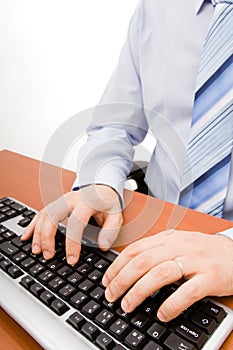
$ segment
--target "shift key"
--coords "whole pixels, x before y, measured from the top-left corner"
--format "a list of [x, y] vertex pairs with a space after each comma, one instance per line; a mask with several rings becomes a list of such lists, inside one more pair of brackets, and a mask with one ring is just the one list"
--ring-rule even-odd
[[204, 344], [208, 339], [208, 337], [205, 333], [205, 332], [196, 327], [190, 323], [185, 321], [182, 321], [182, 320], [177, 324], [176, 331], [178, 333], [189, 341], [193, 343], [199, 349], [201, 349]]

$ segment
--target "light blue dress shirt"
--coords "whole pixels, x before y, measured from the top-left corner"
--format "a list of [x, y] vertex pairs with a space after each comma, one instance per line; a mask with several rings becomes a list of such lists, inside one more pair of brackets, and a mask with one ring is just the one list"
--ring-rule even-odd
[[[94, 111], [92, 123], [88, 129], [88, 141], [79, 152], [77, 177], [73, 187], [79, 187], [94, 183], [99, 183], [108, 185], [115, 189], [123, 201], [123, 192], [125, 180], [131, 169], [134, 153], [133, 147], [143, 141], [148, 131], [154, 135], [157, 141], [156, 146], [150, 160], [146, 176], [146, 182], [154, 196], [177, 204], [179, 199], [182, 175], [186, 152], [186, 146], [189, 138], [195, 92], [195, 84], [200, 61], [200, 56], [206, 34], [214, 11], [211, 2], [196, 0], [141, 0], [138, 5], [131, 19], [126, 40], [121, 52], [118, 64], [110, 80], [99, 104]], [[224, 217], [233, 221], [233, 168], [230, 177], [224, 212]]]

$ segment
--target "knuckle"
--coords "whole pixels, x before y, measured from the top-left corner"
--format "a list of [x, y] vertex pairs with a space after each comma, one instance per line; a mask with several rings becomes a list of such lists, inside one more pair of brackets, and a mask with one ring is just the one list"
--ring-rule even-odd
[[126, 282], [124, 278], [121, 274], [120, 272], [115, 278], [114, 284], [115, 283], [118, 287], [119, 289], [123, 289], [125, 288], [127, 283]]
[[137, 300], [141, 300], [144, 299], [144, 289], [141, 285], [141, 283], [137, 282], [139, 283], [136, 283], [132, 289], [132, 295], [133, 293], [132, 298], [133, 298]]
[[144, 271], [144, 270], [149, 268], [151, 265], [151, 257], [150, 255], [146, 253], [142, 253], [132, 260], [133, 267], [138, 270], [140, 271]]
[[170, 275], [171, 271], [170, 267], [170, 263], [169, 265], [166, 261], [166, 263], [162, 263], [158, 265], [157, 265], [155, 269], [153, 269], [153, 273], [157, 275], [156, 276], [160, 278], [161, 279], [167, 279]]
[[127, 259], [129, 260], [133, 258], [138, 255], [138, 245], [136, 241], [135, 243], [133, 243], [129, 246], [123, 251], [123, 254], [125, 254], [126, 258]]

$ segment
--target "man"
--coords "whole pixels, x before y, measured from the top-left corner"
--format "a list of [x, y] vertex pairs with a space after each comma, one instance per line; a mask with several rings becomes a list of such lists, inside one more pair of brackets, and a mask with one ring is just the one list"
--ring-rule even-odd
[[[228, 160], [232, 147], [232, 132], [229, 126], [232, 119], [232, 102], [233, 94], [232, 79], [227, 91], [227, 108], [216, 96], [217, 87], [212, 92], [212, 76], [216, 73], [224, 75], [216, 57], [223, 57], [226, 51], [216, 46], [218, 39], [211, 41], [213, 36], [208, 33], [222, 21], [214, 19], [215, 9], [211, 1], [189, 0], [156, 0], [141, 0], [130, 23], [127, 39], [121, 53], [118, 65], [95, 112], [92, 124], [88, 129], [89, 139], [79, 155], [79, 168], [74, 188], [79, 190], [68, 193], [55, 202], [50, 204], [37, 215], [25, 232], [23, 239], [28, 239], [34, 232], [32, 249], [35, 254], [43, 252], [45, 258], [49, 260], [54, 254], [54, 238], [58, 222], [67, 219], [66, 253], [68, 262], [73, 265], [78, 261], [80, 250], [80, 242], [83, 230], [92, 215], [102, 227], [98, 240], [100, 248], [107, 249], [114, 243], [122, 224], [123, 188], [125, 179], [131, 169], [133, 156], [133, 146], [141, 142], [150, 128], [157, 138], [157, 144], [152, 156], [146, 177], [147, 183], [152, 193], [159, 198], [232, 220], [233, 216], [233, 188], [231, 184], [233, 177]], [[122, 301], [122, 307], [125, 312], [130, 312], [148, 296], [164, 285], [178, 280], [183, 277], [186, 281], [161, 305], [157, 316], [163, 321], [168, 321], [178, 315], [194, 302], [207, 295], [233, 295], [233, 250], [232, 231], [226, 232], [222, 235], [210, 236], [195, 232], [175, 232], [167, 231], [134, 243], [124, 250], [108, 270], [103, 279], [103, 283], [106, 287], [106, 298], [110, 301], [114, 301], [128, 290]], [[205, 138], [200, 126], [203, 122], [197, 111], [200, 107], [199, 99], [203, 104], [203, 85], [205, 95], [213, 95], [217, 98], [216, 109], [221, 111], [220, 116], [227, 115], [227, 124], [222, 116], [223, 126], [217, 122], [216, 111], [211, 111], [213, 103], [208, 108], [211, 122], [207, 119], [207, 128], [217, 133]], [[232, 0], [220, 5], [221, 18], [229, 17], [227, 30], [223, 27], [222, 32], [231, 37], [226, 57], [228, 73], [232, 77], [233, 30]], [[212, 195], [217, 183], [208, 182], [214, 177], [220, 184], [220, 173], [227, 168], [223, 180], [228, 183]], [[223, 155], [219, 156], [219, 146], [213, 152], [211, 147], [221, 139], [222, 135], [227, 140]], [[213, 61], [208, 66], [209, 52], [205, 58], [204, 48], [209, 45], [212, 50]], [[192, 148], [194, 137], [200, 139], [197, 143], [198, 162]], [[216, 154], [218, 159], [217, 172], [208, 176], [210, 170], [217, 169], [211, 154]], [[213, 203], [212, 198], [216, 199], [217, 206]], [[203, 193], [202, 182], [206, 186]], [[212, 164], [206, 170], [206, 164]], [[201, 138], [195, 128], [202, 134]]]

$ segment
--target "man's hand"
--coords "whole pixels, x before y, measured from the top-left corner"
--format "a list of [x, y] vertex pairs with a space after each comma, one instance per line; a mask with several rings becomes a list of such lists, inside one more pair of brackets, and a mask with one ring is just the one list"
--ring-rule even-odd
[[128, 246], [117, 258], [108, 269], [103, 278], [103, 285], [107, 288], [105, 294], [108, 301], [113, 302], [126, 293], [122, 300], [122, 308], [126, 313], [131, 312], [148, 297], [162, 287], [179, 280], [183, 277], [186, 281], [170, 296], [164, 301], [158, 311], [158, 318], [163, 321], [167, 322], [174, 318], [195, 302], [208, 295], [215, 296], [220, 296], [233, 295], [233, 241], [226, 237], [219, 235], [211, 235], [179, 231], [167, 231], [148, 238], [142, 239]]
[[99, 247], [104, 250], [109, 249], [116, 239], [123, 221], [121, 209], [118, 195], [111, 187], [103, 185], [91, 185], [76, 191], [70, 192], [61, 197], [47, 206], [38, 213], [26, 229], [21, 240], [28, 240], [33, 234], [32, 249], [33, 254], [37, 254], [42, 252], [45, 259], [49, 259], [53, 257], [55, 253], [55, 237], [58, 224], [65, 221], [67, 226], [66, 235], [66, 254], [68, 263], [73, 265], [78, 261], [81, 248], [81, 240], [83, 232], [91, 216], [94, 216], [97, 222], [102, 228], [99, 234], [98, 241]]

